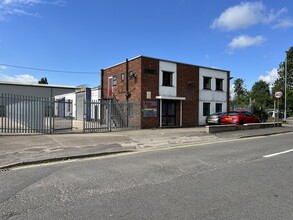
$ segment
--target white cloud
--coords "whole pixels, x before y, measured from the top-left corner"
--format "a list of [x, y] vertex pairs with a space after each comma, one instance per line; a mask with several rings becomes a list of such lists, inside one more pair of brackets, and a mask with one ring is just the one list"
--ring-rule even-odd
[[0, 74], [0, 81], [11, 82], [20, 83], [37, 84], [38, 82], [38, 78], [37, 80], [34, 76], [26, 74], [20, 75], [9, 76], [9, 75]]
[[66, 4], [66, 0], [16, 0], [0, 0], [0, 21], [4, 21], [8, 19], [8, 17], [13, 16], [11, 15], [24, 16], [22, 15], [31, 16], [38, 16], [38, 12], [32, 12], [33, 8], [38, 5], [43, 5], [47, 4], [48, 5], [52, 5], [65, 6]]
[[273, 68], [272, 70], [267, 72], [266, 75], [262, 75], [257, 78], [260, 80], [266, 81], [265, 82], [270, 84], [272, 87], [272, 85], [278, 77], [278, 75], [277, 68]]
[[229, 44], [228, 47], [233, 50], [239, 48], [244, 48], [254, 46], [258, 46], [265, 42], [266, 39], [262, 36], [251, 37], [249, 36], [241, 35], [243, 36], [239, 36], [233, 39], [232, 40]]
[[219, 29], [223, 31], [234, 31], [240, 29], [244, 29], [254, 25], [262, 23], [267, 24], [281, 23], [285, 20], [280, 17], [289, 11], [285, 7], [277, 11], [273, 10], [267, 11], [266, 6], [261, 2], [243, 2], [238, 5], [227, 8], [224, 12], [221, 13], [219, 17], [214, 20], [210, 27], [213, 29]]
[[272, 27], [275, 29], [285, 29], [291, 27], [293, 27], [293, 20], [288, 18], [287, 19], [279, 20], [278, 23], [277, 23]]
[[4, 0], [3, 3], [4, 5], [19, 4], [36, 4], [41, 3], [41, 0]]
[[0, 64], [0, 69], [5, 70], [7, 69], [7, 66], [1, 65]]
[[219, 29], [227, 31], [232, 31], [234, 30], [246, 28], [252, 25], [259, 23], [263, 18], [263, 13], [265, 9], [265, 6], [260, 2], [255, 2], [253, 3], [249, 2], [245, 2], [247, 3], [242, 3], [239, 5], [234, 6], [227, 9], [223, 12], [221, 14], [217, 19], [215, 19], [211, 26], [211, 28], [215, 29]]

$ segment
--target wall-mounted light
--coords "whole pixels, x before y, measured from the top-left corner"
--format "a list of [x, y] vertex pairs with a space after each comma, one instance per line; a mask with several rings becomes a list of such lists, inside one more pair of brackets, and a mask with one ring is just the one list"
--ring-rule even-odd
[[129, 79], [136, 78], [137, 76], [135, 72], [131, 71], [129, 73]]

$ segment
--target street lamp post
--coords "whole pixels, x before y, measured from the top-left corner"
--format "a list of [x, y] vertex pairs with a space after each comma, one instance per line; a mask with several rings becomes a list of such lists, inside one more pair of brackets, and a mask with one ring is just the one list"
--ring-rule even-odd
[[284, 120], [286, 123], [287, 113], [287, 55], [288, 51], [284, 51], [286, 52], [285, 67], [285, 86], [284, 91], [285, 95], [284, 93], [285, 97], [284, 95], [285, 100], [284, 107], [285, 107], [284, 112]]

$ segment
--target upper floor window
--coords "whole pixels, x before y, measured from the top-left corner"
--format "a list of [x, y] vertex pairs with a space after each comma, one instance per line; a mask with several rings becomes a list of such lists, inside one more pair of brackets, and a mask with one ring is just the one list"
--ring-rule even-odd
[[221, 91], [223, 91], [223, 79], [216, 79], [216, 90]]
[[121, 81], [124, 81], [125, 77], [124, 72], [122, 72], [121, 75]]
[[203, 77], [203, 88], [206, 89], [211, 90], [211, 78], [209, 77]]
[[165, 86], [173, 86], [173, 72], [163, 71], [163, 76], [162, 85]]
[[111, 85], [116, 86], [117, 84], [117, 76], [115, 75], [114, 74], [113, 79], [112, 83], [114, 83]]

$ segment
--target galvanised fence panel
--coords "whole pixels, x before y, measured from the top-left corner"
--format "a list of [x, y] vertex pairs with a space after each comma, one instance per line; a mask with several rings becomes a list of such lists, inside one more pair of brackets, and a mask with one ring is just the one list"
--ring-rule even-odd
[[72, 118], [71, 116], [72, 102], [63, 100], [60, 103], [60, 100], [55, 100], [52, 98], [36, 97], [26, 96], [7, 94], [0, 94], [0, 133], [52, 133], [57, 132], [61, 130], [72, 130]]
[[54, 113], [52, 129], [53, 129], [53, 133], [66, 132], [68, 132], [72, 131], [73, 125], [72, 108], [73, 110], [72, 101], [70, 100], [61, 99], [59, 100], [53, 100], [54, 106]]
[[141, 107], [139, 102], [135, 103], [131, 102], [127, 103], [128, 102], [116, 102], [112, 100], [98, 100], [94, 101], [93, 100], [89, 101], [84, 101], [84, 108], [83, 116], [84, 114], [83, 127], [83, 132], [101, 132], [117, 130], [121, 130], [139, 128], [140, 126], [140, 117], [138, 117], [141, 111]]
[[51, 131], [52, 118], [51, 115], [48, 115], [48, 108], [50, 108], [52, 102], [50, 98], [46, 98], [25, 96], [6, 94], [1, 94], [0, 99], [0, 132], [5, 133], [50, 133]]
[[87, 133], [88, 132], [101, 132], [110, 131], [110, 124], [109, 126], [110, 118], [110, 111], [111, 105], [110, 101], [106, 100], [84, 100], [83, 111], [83, 131]]

